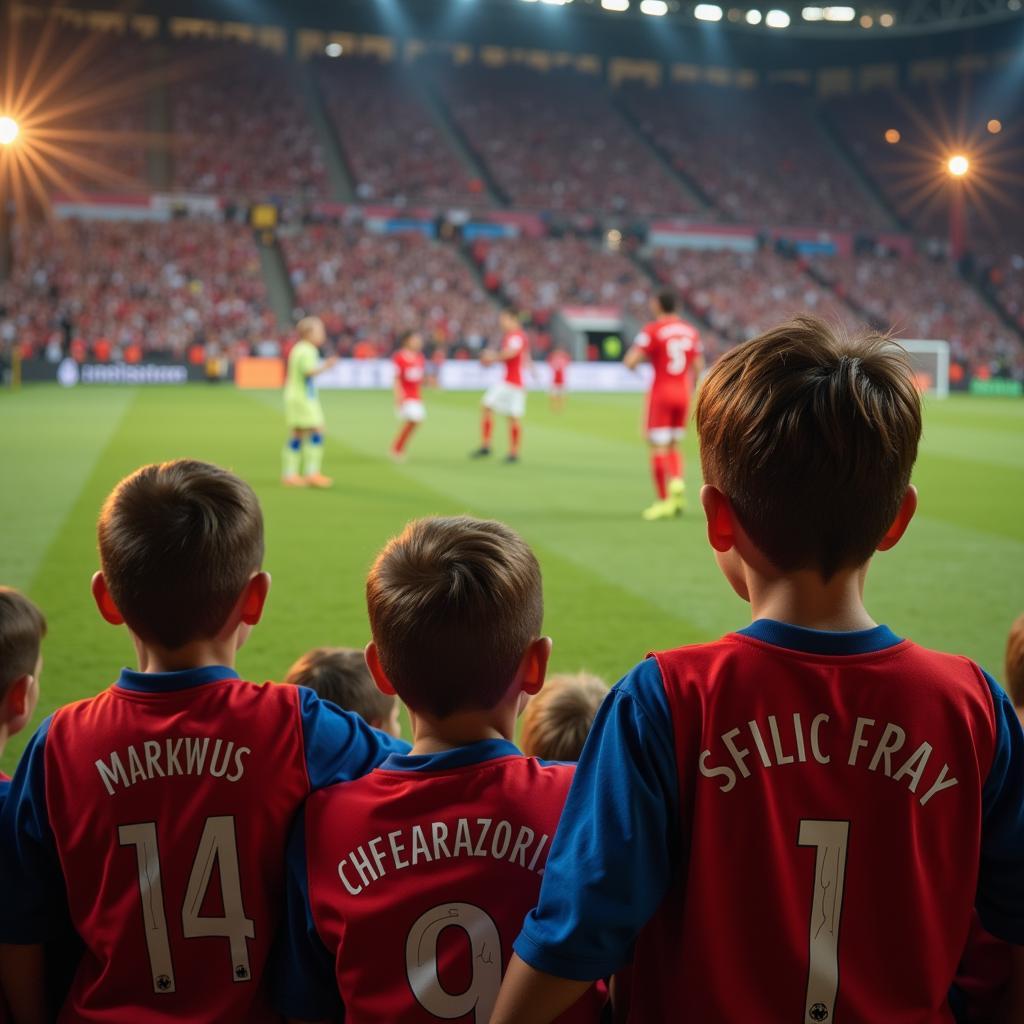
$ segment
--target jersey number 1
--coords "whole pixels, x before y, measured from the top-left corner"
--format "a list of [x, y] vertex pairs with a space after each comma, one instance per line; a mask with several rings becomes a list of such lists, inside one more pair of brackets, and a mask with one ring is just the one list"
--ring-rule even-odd
[[[207, 819], [193, 862], [181, 911], [184, 938], [220, 936], [229, 939], [233, 982], [248, 982], [252, 979], [247, 940], [254, 938], [254, 922], [246, 917], [243, 905], [234, 820], [231, 816], [216, 816]], [[155, 821], [119, 826], [118, 833], [120, 846], [135, 846], [146, 942], [155, 993], [160, 994], [174, 993], [176, 986], [164, 902], [160, 861]], [[223, 917], [203, 917], [200, 912], [211, 878], [215, 862], [219, 868], [221, 895], [224, 912]]]
[[838, 994], [839, 980], [838, 948], [849, 831], [849, 821], [803, 819], [800, 823], [798, 843], [801, 847], [816, 847], [815, 877], [811, 905], [809, 932], [809, 964], [805, 1006], [804, 1024], [822, 1024], [832, 1019]]

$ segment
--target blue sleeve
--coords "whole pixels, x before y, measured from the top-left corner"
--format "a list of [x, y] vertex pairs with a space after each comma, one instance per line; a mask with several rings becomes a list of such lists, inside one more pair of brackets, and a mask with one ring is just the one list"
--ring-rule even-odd
[[275, 942], [270, 968], [270, 975], [275, 1005], [283, 1015], [302, 1020], [340, 1019], [342, 1005], [336, 981], [333, 959], [316, 930], [312, 915], [308, 886], [304, 811], [300, 811], [293, 824], [288, 842], [286, 860], [285, 913], [282, 929]]
[[52, 936], [68, 916], [63, 876], [48, 816], [44, 771], [46, 740], [51, 719], [47, 718], [40, 726], [22, 756], [0, 815], [0, 943], [27, 945], [41, 943]]
[[613, 690], [600, 709], [584, 749], [547, 862], [538, 905], [528, 916], [514, 947], [520, 957], [534, 968], [560, 977], [583, 981], [609, 976], [629, 960], [636, 935], [656, 910], [671, 882], [677, 858], [679, 795], [671, 715], [657, 662], [651, 659], [634, 668]]
[[1024, 945], [1024, 733], [1014, 708], [1006, 694], [992, 678], [986, 674], [995, 707], [996, 747], [992, 765], [983, 790], [982, 842], [977, 902], [977, 908], [983, 924], [995, 936], [1015, 945]]
[[307, 769], [312, 791], [318, 790], [334, 783], [349, 781], [361, 777], [374, 769], [392, 753], [405, 754], [411, 749], [408, 743], [371, 727], [359, 716], [318, 697], [311, 689], [299, 687], [299, 698]]

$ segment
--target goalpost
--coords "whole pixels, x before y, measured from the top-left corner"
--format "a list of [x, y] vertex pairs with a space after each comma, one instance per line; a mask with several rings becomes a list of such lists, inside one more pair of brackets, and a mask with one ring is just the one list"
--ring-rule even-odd
[[908, 352], [915, 379], [921, 391], [942, 398], [949, 397], [950, 346], [948, 341], [940, 340], [916, 340], [896, 339], [897, 343]]

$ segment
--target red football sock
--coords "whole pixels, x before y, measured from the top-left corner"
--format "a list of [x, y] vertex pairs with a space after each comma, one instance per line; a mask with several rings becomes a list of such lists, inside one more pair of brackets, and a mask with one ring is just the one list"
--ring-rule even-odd
[[518, 455], [521, 437], [521, 427], [518, 422], [514, 420], [510, 422], [510, 442], [509, 455]]
[[669, 479], [682, 479], [683, 473], [683, 462], [681, 452], [675, 448], [671, 448], [667, 454]]
[[491, 443], [493, 428], [493, 417], [490, 410], [485, 409], [482, 416], [481, 429], [481, 445], [485, 448], [489, 448]]
[[393, 445], [393, 452], [398, 453], [403, 452], [405, 446], [416, 427], [416, 423], [412, 422], [406, 422], [400, 431]]
[[651, 468], [656, 491], [660, 500], [665, 500], [668, 494], [667, 489], [668, 455], [660, 452], [656, 452], [651, 454]]

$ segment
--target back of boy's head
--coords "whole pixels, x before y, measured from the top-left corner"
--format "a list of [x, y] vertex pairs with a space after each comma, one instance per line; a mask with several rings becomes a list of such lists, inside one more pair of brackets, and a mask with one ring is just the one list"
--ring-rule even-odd
[[501, 523], [464, 517], [420, 519], [388, 543], [376, 560], [367, 579], [367, 601], [372, 632], [384, 673], [409, 708], [441, 718], [459, 711], [491, 709], [507, 694], [522, 658], [531, 642], [539, 637], [543, 618], [541, 572], [534, 554], [518, 534]]
[[894, 521], [910, 481], [921, 432], [920, 398], [905, 353], [886, 337], [873, 333], [852, 338], [839, 326], [806, 315], [783, 324], [725, 354], [712, 368], [701, 390], [696, 412], [704, 480], [726, 494], [739, 522], [757, 548], [781, 572], [816, 568], [827, 581], [839, 570], [865, 564]]
[[1016, 619], [1012, 626], [1008, 638], [1006, 652], [1005, 679], [1006, 689], [1018, 711], [1024, 711], [1024, 613]]
[[363, 651], [350, 648], [316, 648], [306, 653], [294, 663], [285, 679], [285, 683], [310, 688], [321, 697], [361, 716], [368, 724], [386, 723], [393, 710], [395, 698], [381, 692], [374, 682], [366, 663]]
[[264, 551], [263, 520], [259, 502], [249, 485], [225, 469], [200, 461], [182, 460], [144, 466], [120, 482], [107, 499], [99, 517], [98, 534], [101, 565], [108, 589], [128, 627], [145, 641], [173, 650], [196, 640], [218, 635], [251, 576], [261, 568]]
[[38, 665], [41, 643], [47, 631], [47, 625], [43, 614], [33, 602], [13, 588], [0, 587], [0, 701], [4, 700], [12, 683], [25, 676], [35, 674]]
[[597, 712], [608, 692], [608, 687], [601, 678], [582, 672], [575, 675], [557, 675], [548, 680], [543, 690], [531, 699], [524, 713], [521, 746], [524, 754], [554, 761], [578, 761]]

